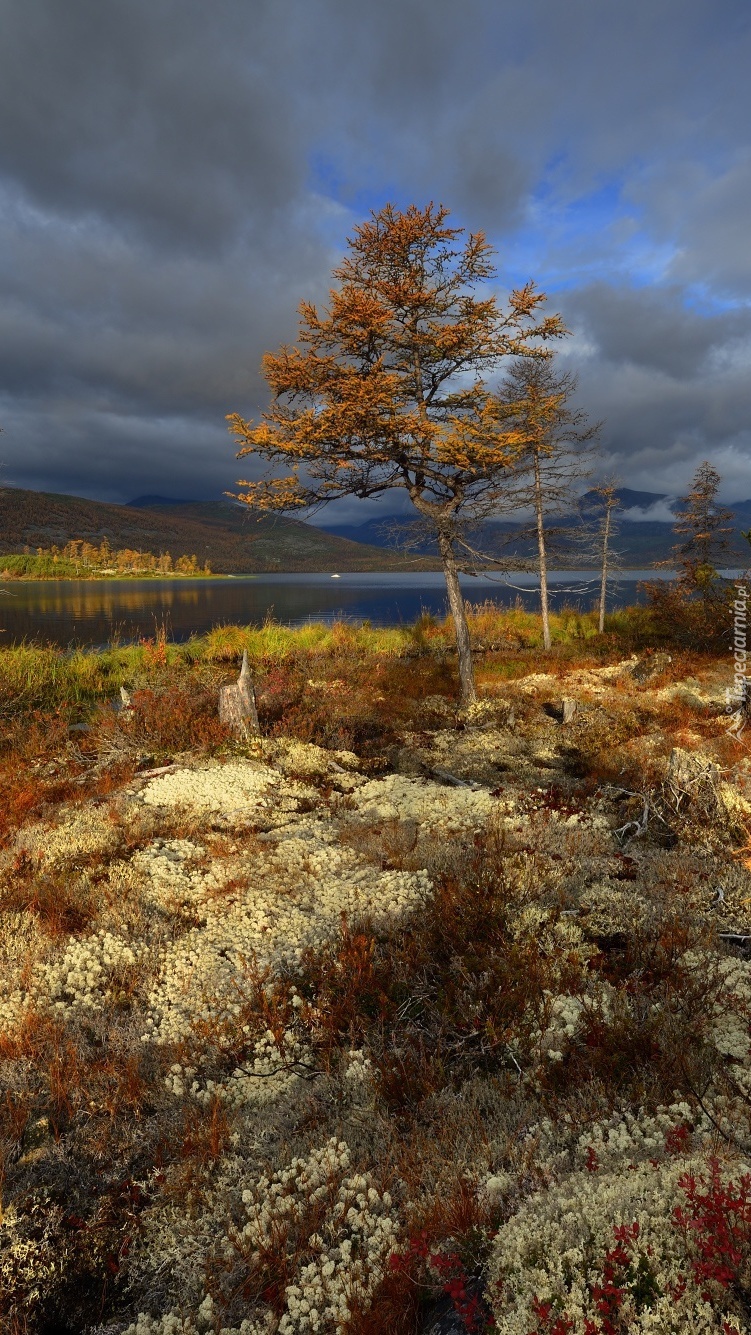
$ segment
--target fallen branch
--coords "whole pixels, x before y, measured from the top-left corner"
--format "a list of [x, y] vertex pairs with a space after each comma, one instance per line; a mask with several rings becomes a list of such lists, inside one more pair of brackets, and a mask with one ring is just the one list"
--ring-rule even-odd
[[479, 789], [483, 786], [475, 781], [462, 779], [443, 768], [433, 767], [429, 772], [437, 778], [446, 783], [452, 786], [469, 789], [474, 791]]

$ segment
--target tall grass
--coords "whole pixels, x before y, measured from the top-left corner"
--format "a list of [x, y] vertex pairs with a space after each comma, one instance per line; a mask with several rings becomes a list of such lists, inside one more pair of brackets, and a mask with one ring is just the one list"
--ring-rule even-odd
[[143, 651], [138, 648], [111, 649], [99, 652], [80, 650], [69, 653], [55, 647], [24, 643], [0, 651], [0, 715], [15, 709], [53, 709], [63, 705], [75, 706], [94, 702], [108, 697], [124, 683], [137, 657]]
[[[0, 649], [0, 717], [10, 712], [87, 706], [115, 696], [121, 687], [150, 687], [167, 674], [174, 678], [194, 672], [202, 676], [236, 665], [245, 649], [256, 673], [294, 663], [302, 668], [344, 661], [412, 659], [424, 655], [451, 656], [455, 646], [451, 618], [440, 619], [424, 612], [413, 625], [374, 628], [370, 623], [310, 622], [294, 629], [269, 619], [262, 627], [222, 625], [180, 644], [168, 641], [166, 628], [157, 629], [156, 637], [133, 645], [114, 645], [105, 650], [77, 649], [73, 652], [27, 643]], [[664, 643], [664, 633], [657, 635], [648, 609], [639, 607], [617, 610], [606, 619], [605, 635], [598, 635], [596, 613], [565, 607], [551, 616], [552, 653], [540, 656], [540, 664], [554, 665], [557, 660], [605, 658], [629, 652], [656, 639]], [[520, 607], [506, 608], [487, 602], [468, 608], [470, 632], [476, 653], [502, 655], [495, 669], [504, 676], [515, 655], [542, 650], [539, 616]]]

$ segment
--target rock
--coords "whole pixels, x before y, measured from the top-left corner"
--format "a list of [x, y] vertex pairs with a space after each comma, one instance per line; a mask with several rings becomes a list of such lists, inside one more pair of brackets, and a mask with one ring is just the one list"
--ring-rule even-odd
[[568, 698], [564, 698], [561, 702], [559, 713], [561, 723], [566, 724], [570, 722], [573, 718], [577, 708], [577, 704], [576, 700]]
[[21, 1142], [21, 1156], [19, 1162], [23, 1164], [29, 1164], [45, 1157], [53, 1142], [53, 1133], [47, 1116], [42, 1116], [28, 1122], [23, 1134]]
[[468, 727], [475, 728], [491, 727], [508, 714], [510, 706], [506, 700], [496, 700], [484, 698], [474, 702], [466, 708], [458, 711], [457, 719]]
[[650, 654], [637, 661], [630, 670], [635, 681], [642, 683], [648, 681], [661, 674], [672, 661], [672, 656], [664, 652]]
[[717, 796], [719, 801], [730, 821], [742, 824], [751, 817], [751, 802], [732, 783], [720, 782], [717, 788]]
[[471, 1325], [456, 1311], [453, 1303], [448, 1296], [440, 1298], [431, 1308], [426, 1317], [421, 1328], [421, 1335], [466, 1335], [468, 1329], [485, 1329], [489, 1313], [484, 1299], [482, 1282], [476, 1278], [469, 1278], [466, 1287], [467, 1297], [470, 1301], [474, 1300], [478, 1307], [477, 1318]]
[[342, 791], [349, 792], [366, 781], [358, 771], [360, 762], [354, 753], [346, 751], [330, 751], [310, 743], [302, 742], [295, 739], [281, 739], [268, 748], [270, 758], [285, 775], [307, 781], [325, 781]]
[[426, 714], [435, 716], [439, 718], [454, 720], [457, 710], [456, 702], [450, 700], [443, 696], [437, 695], [432, 695], [424, 698], [422, 702], [422, 709]]
[[446, 1304], [440, 1312], [433, 1312], [422, 1329], [424, 1335], [466, 1335], [467, 1325], [451, 1304]]

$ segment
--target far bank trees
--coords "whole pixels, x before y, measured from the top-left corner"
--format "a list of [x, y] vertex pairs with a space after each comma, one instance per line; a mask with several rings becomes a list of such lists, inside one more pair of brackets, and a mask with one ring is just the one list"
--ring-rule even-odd
[[620, 496], [620, 481], [612, 477], [601, 482], [592, 489], [591, 497], [594, 502], [594, 551], [600, 564], [600, 589], [598, 611], [598, 633], [604, 634], [608, 583], [611, 577], [620, 567], [620, 554], [613, 549], [613, 541], [618, 531], [618, 510], [622, 508]]
[[477, 699], [467, 622], [459, 581], [457, 537], [464, 520], [491, 515], [501, 496], [510, 467], [526, 440], [525, 427], [510, 419], [486, 379], [507, 357], [544, 358], [549, 343], [566, 333], [560, 316], [542, 314], [545, 297], [531, 282], [512, 292], [503, 306], [492, 293], [477, 294], [495, 275], [489, 246], [482, 233], [470, 234], [448, 224], [448, 209], [430, 204], [400, 211], [389, 204], [356, 229], [335, 278], [327, 312], [305, 301], [300, 307], [299, 345], [265, 355], [263, 369], [273, 395], [272, 404], [255, 425], [232, 413], [227, 420], [239, 444], [238, 457], [255, 456], [268, 462], [272, 471], [259, 481], [240, 481], [242, 501], [263, 510], [286, 511], [317, 506], [342, 496], [372, 497], [394, 488], [405, 489], [417, 512], [435, 531], [456, 633], [462, 701], [465, 706]]

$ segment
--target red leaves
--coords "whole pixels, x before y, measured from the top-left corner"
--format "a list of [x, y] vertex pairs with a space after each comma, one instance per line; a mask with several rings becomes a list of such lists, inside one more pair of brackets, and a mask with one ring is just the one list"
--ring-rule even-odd
[[[737, 1181], [723, 1181], [718, 1158], [711, 1157], [707, 1173], [687, 1173], [678, 1180], [686, 1199], [685, 1205], [675, 1207], [671, 1220], [685, 1234], [690, 1272], [704, 1302], [716, 1302], [728, 1289], [748, 1301], [743, 1279], [751, 1256], [751, 1174], [744, 1175]], [[625, 1335], [633, 1303], [638, 1311], [650, 1306], [660, 1292], [650, 1264], [651, 1247], [637, 1249], [640, 1237], [639, 1222], [613, 1227], [613, 1246], [607, 1250], [600, 1266], [601, 1281], [589, 1285], [590, 1298], [598, 1319], [585, 1320], [585, 1335]], [[538, 1327], [528, 1335], [568, 1335], [574, 1324], [556, 1303], [535, 1298], [532, 1304]], [[685, 1150], [690, 1136], [688, 1128], [680, 1124], [669, 1131], [665, 1141], [672, 1153]], [[682, 1274], [665, 1289], [675, 1304], [685, 1297], [690, 1281]], [[724, 1335], [737, 1329], [724, 1321]]]
[[[536, 1330], [529, 1332], [529, 1335], [567, 1335], [574, 1330], [574, 1322], [564, 1314], [555, 1315], [551, 1302], [542, 1302], [536, 1297], [532, 1300], [533, 1310], [538, 1322]], [[592, 1335], [596, 1332], [594, 1326], [589, 1321], [586, 1325], [591, 1326]]]
[[[598, 1323], [590, 1318], [585, 1319], [585, 1335], [624, 1335], [626, 1328], [622, 1323], [621, 1314], [627, 1297], [636, 1297], [637, 1309], [640, 1304], [640, 1287], [645, 1277], [642, 1260], [635, 1257], [634, 1252], [640, 1231], [638, 1220], [632, 1223], [613, 1227], [614, 1246], [606, 1252], [602, 1265], [602, 1283], [590, 1284], [590, 1297], [600, 1319]], [[527, 1335], [567, 1335], [574, 1330], [574, 1322], [564, 1311], [556, 1310], [552, 1302], [544, 1302], [536, 1297], [531, 1302], [538, 1323], [536, 1329]]]
[[631, 1282], [634, 1277], [631, 1271], [634, 1244], [639, 1234], [639, 1225], [636, 1221], [630, 1225], [614, 1226], [615, 1246], [607, 1252], [603, 1265], [603, 1283], [592, 1287], [591, 1292], [595, 1307], [602, 1320], [600, 1329], [603, 1335], [617, 1335], [619, 1313], [631, 1288]]
[[[731, 1180], [726, 1184], [722, 1180], [718, 1158], [713, 1156], [709, 1161], [709, 1176], [686, 1174], [678, 1182], [686, 1197], [686, 1207], [678, 1206], [673, 1213], [674, 1224], [685, 1232], [687, 1241], [696, 1253], [691, 1262], [695, 1280], [699, 1285], [716, 1284], [725, 1289], [738, 1283], [740, 1273], [751, 1253], [751, 1175], [742, 1176], [738, 1184]], [[710, 1296], [707, 1291], [701, 1295], [708, 1300]]]
[[677, 1155], [685, 1152], [689, 1145], [691, 1134], [688, 1128], [685, 1124], [679, 1124], [669, 1130], [665, 1137], [665, 1147], [668, 1153]]
[[599, 1162], [598, 1157], [593, 1147], [588, 1146], [585, 1161], [585, 1167], [588, 1172], [593, 1173], [599, 1170]]
[[449, 1298], [466, 1331], [472, 1335], [495, 1330], [495, 1320], [488, 1315], [482, 1303], [469, 1287], [471, 1282], [460, 1256], [455, 1252], [436, 1252], [431, 1250], [428, 1232], [423, 1230], [410, 1239], [404, 1252], [391, 1254], [387, 1264], [390, 1271], [414, 1280], [414, 1272], [420, 1262], [437, 1273], [441, 1284], [441, 1293]]

